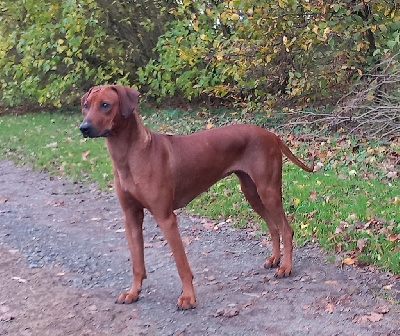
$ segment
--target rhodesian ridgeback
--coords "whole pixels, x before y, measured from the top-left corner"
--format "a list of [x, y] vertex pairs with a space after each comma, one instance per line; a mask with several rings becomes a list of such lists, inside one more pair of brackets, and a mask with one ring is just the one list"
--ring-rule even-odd
[[[174, 210], [185, 206], [198, 195], [206, 190], [219, 180], [233, 173], [237, 175], [240, 181], [242, 191], [252, 207], [266, 222], [272, 238], [272, 255], [265, 260], [265, 267], [278, 267], [275, 276], [280, 277], [290, 276], [292, 268], [292, 247], [293, 231], [286, 218], [282, 204], [282, 153], [306, 172], [312, 172], [314, 167], [308, 167], [292, 154], [290, 150], [275, 134], [255, 125], [233, 125], [203, 131], [183, 136], [152, 133], [141, 122], [137, 112], [139, 91], [119, 85], [94, 86], [83, 96], [81, 101], [84, 120], [79, 127], [84, 137], [106, 137], [107, 146], [113, 165], [115, 189], [124, 215], [125, 230], [131, 254], [133, 270], [133, 281], [130, 290], [121, 294], [117, 299], [117, 303], [131, 303], [138, 300], [146, 274], [144, 258], [144, 245], [142, 227], [145, 208], [149, 210], [163, 233], [172, 252], [182, 284], [182, 293], [177, 302], [178, 309], [188, 309], [196, 307], [196, 299], [192, 281], [193, 277], [180, 235]], [[282, 238], [284, 253], [281, 265], [280, 237]]]

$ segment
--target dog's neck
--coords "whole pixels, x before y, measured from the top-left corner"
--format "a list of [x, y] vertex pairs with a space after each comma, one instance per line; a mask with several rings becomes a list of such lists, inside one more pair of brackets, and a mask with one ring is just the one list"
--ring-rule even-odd
[[122, 158], [127, 157], [128, 151], [140, 151], [150, 145], [152, 137], [150, 132], [143, 124], [140, 119], [136, 110], [134, 110], [132, 114], [127, 118], [123, 118], [121, 115], [121, 119], [117, 121], [110, 133], [106, 138], [106, 141], [109, 152], [114, 161], [121, 161]]

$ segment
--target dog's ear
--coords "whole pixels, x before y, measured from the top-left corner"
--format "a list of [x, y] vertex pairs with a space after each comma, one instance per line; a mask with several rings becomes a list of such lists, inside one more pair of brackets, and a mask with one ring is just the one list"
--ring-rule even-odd
[[133, 111], [138, 105], [139, 95], [140, 95], [139, 91], [122, 85], [114, 85], [113, 84], [112, 89], [116, 91], [119, 97], [120, 113], [126, 118], [127, 118], [131, 115]]

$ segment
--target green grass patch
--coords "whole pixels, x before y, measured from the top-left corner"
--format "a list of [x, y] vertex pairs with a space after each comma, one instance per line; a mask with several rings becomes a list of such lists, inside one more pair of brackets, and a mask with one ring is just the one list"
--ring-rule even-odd
[[[400, 274], [400, 185], [398, 175], [399, 142], [388, 143], [351, 138], [338, 134], [330, 137], [323, 142], [301, 142], [302, 131], [295, 135], [288, 135], [285, 141], [297, 156], [302, 157], [311, 152], [316, 156], [316, 173], [307, 173], [285, 159], [283, 171], [283, 190], [285, 210], [295, 231], [295, 241], [298, 245], [317, 240], [324, 248], [338, 252], [344, 258], [351, 258], [357, 263], [371, 263], [396, 274]], [[73, 111], [51, 112], [27, 114], [20, 116], [0, 116], [0, 155], [2, 159], [10, 159], [19, 164], [30, 164], [36, 169], [45, 170], [52, 174], [89, 182], [96, 182], [101, 189], [108, 190], [112, 189], [112, 170], [104, 139], [82, 139], [78, 128], [83, 116]], [[245, 116], [234, 110], [221, 110], [211, 114], [206, 111], [182, 111], [170, 109], [162, 111], [145, 110], [141, 113], [145, 124], [155, 132], [177, 133], [181, 134], [232, 123], [248, 122], [271, 127], [276, 125], [276, 120], [263, 115]], [[187, 206], [190, 212], [220, 220], [232, 218], [235, 225], [242, 227], [252, 223], [260, 223], [262, 229], [267, 229], [245, 200], [240, 191], [236, 176], [230, 176], [215, 185]]]

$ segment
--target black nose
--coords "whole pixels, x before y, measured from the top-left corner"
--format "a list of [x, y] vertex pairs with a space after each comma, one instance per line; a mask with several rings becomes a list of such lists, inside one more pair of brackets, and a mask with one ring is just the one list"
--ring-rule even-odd
[[87, 121], [83, 121], [80, 126], [79, 128], [82, 133], [83, 136], [85, 137], [89, 137], [90, 133], [91, 127], [90, 123]]

